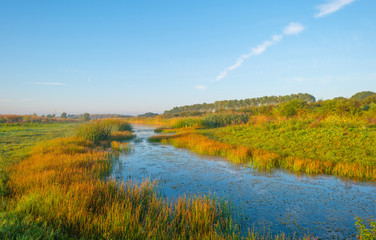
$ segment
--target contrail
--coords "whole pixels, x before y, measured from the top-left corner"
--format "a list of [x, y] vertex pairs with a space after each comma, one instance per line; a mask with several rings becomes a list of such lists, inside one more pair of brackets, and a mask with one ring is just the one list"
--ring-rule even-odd
[[299, 23], [292, 22], [287, 26], [285, 27], [282, 34], [273, 35], [270, 39], [263, 42], [256, 47], [255, 48], [251, 48], [250, 52], [239, 57], [234, 64], [230, 66], [223, 71], [217, 76], [215, 81], [219, 81], [227, 76], [229, 72], [241, 66], [246, 59], [253, 56], [259, 55], [266, 51], [269, 47], [277, 43], [282, 40], [284, 36], [293, 35], [295, 35], [299, 33], [304, 30], [304, 26]]
[[319, 8], [319, 12], [315, 14], [315, 18], [320, 18], [335, 12], [339, 10], [345, 6], [355, 1], [356, 0], [331, 0], [331, 1], [325, 4], [320, 5], [315, 8]]

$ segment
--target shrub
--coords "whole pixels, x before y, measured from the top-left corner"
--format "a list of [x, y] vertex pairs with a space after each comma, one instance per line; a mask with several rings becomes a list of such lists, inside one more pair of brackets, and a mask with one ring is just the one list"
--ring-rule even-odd
[[94, 122], [89, 122], [81, 125], [77, 128], [76, 135], [77, 136], [82, 138], [86, 140], [90, 140], [96, 144], [103, 140], [107, 140], [111, 135], [111, 127], [107, 124], [103, 122], [99, 121], [92, 121]]

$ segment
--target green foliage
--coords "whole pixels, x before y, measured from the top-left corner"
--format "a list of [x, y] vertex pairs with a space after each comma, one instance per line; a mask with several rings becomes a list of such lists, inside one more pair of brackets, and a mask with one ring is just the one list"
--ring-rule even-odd
[[367, 227], [365, 223], [364, 224], [364, 220], [360, 218], [356, 218], [356, 225], [358, 236], [357, 234], [357, 239], [362, 240], [375, 240], [376, 238], [376, 220], [374, 219], [370, 219]]
[[155, 113], [150, 112], [146, 112], [148, 113], [141, 114], [136, 117], [152, 117], [160, 115]]
[[65, 119], [66, 117], [67, 119], [67, 114], [64, 112], [63, 112], [60, 117], [61, 118]]
[[202, 120], [198, 118], [184, 118], [180, 120], [173, 125], [173, 128], [180, 128], [197, 127], [203, 127]]
[[297, 114], [299, 110], [303, 109], [307, 104], [305, 103], [307, 102], [296, 100], [291, 100], [291, 101], [284, 103], [280, 104], [275, 110], [278, 115], [286, 117], [291, 117]]
[[88, 122], [84, 124], [79, 125], [76, 131], [76, 136], [80, 137], [86, 140], [89, 140], [96, 144], [97, 144], [101, 141], [110, 139], [112, 129], [110, 125], [106, 123], [99, 121], [91, 121], [93, 122]]
[[238, 114], [233, 114], [227, 113], [229, 114], [212, 114], [208, 115], [203, 118], [203, 124], [205, 127], [212, 128], [223, 127], [229, 125], [235, 125], [247, 123], [249, 119], [249, 114], [240, 113]]
[[359, 92], [355, 94], [350, 98], [352, 99], [362, 101], [368, 98], [368, 97], [376, 95], [376, 93], [371, 91], [361, 91], [363, 92]]
[[299, 93], [300, 94], [294, 94], [283, 96], [266, 96], [258, 98], [254, 98], [239, 100], [230, 100], [218, 101], [209, 104], [205, 103], [179, 107], [176, 107], [168, 111], [164, 111], [164, 115], [169, 116], [185, 116], [193, 114], [197, 115], [201, 115], [203, 113], [213, 113], [211, 112], [234, 110], [249, 108], [270, 105], [275, 105], [293, 100], [305, 101], [311, 103], [315, 102], [317, 100], [312, 95]]
[[112, 129], [112, 131], [132, 131], [132, 127], [131, 124], [129, 124], [127, 120], [120, 119], [116, 119], [116, 118], [114, 119], [105, 119], [100, 121], [104, 124], [105, 124], [109, 125]]
[[90, 120], [90, 116], [89, 113], [84, 113], [82, 117], [82, 120], [85, 121], [85, 122]]

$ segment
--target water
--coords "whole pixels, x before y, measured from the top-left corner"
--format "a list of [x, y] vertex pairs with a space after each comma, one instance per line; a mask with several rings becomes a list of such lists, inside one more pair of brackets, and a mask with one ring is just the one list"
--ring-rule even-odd
[[310, 177], [293, 175], [283, 171], [276, 171], [272, 173], [263, 173], [255, 171], [248, 167], [235, 165], [222, 158], [198, 155], [189, 151], [158, 143], [150, 143], [147, 139], [154, 134], [153, 126], [133, 125], [137, 138], [132, 142], [134, 149], [131, 153], [121, 156], [118, 163], [114, 165], [113, 174], [115, 178], [122, 180], [132, 179], [139, 182], [146, 178], [153, 180], [159, 180], [158, 188], [164, 196], [175, 199], [179, 196], [186, 194], [214, 194], [218, 197], [223, 197], [232, 202], [241, 216], [237, 215], [238, 220], [246, 228], [254, 227], [258, 229], [269, 228], [274, 232], [284, 232], [290, 234], [296, 231], [300, 233], [310, 233], [323, 239], [346, 239], [355, 238], [356, 233], [355, 222], [355, 217], [368, 218], [372, 216], [376, 217], [376, 185], [369, 183], [358, 183], [351, 181], [345, 181], [329, 176]]

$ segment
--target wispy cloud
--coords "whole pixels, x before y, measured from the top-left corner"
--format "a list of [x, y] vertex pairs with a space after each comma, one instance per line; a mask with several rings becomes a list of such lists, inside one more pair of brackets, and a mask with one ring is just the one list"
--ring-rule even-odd
[[203, 91], [207, 89], [207, 86], [203, 85], [196, 85], [195, 88], [199, 90]]
[[283, 32], [285, 36], [292, 35], [296, 35], [303, 31], [305, 28], [302, 24], [294, 22], [292, 22], [287, 26], [285, 27]]
[[294, 35], [298, 34], [302, 31], [304, 30], [304, 26], [299, 23], [293, 22], [290, 23], [290, 24], [285, 27], [282, 34], [273, 35], [270, 39], [263, 42], [256, 47], [255, 48], [251, 48], [250, 52], [239, 57], [234, 64], [230, 66], [223, 71], [217, 76], [215, 81], [219, 81], [227, 76], [229, 72], [241, 66], [245, 60], [253, 56], [259, 55], [266, 51], [268, 48], [282, 40], [284, 36]]
[[64, 83], [54, 82], [33, 82], [30, 84], [39, 85], [56, 85], [60, 86], [65, 85]]
[[355, 1], [356, 0], [329, 0], [329, 2], [325, 4], [320, 5], [316, 7], [319, 11], [319, 12], [314, 15], [316, 18], [320, 18], [335, 12], [339, 10], [345, 6]]

